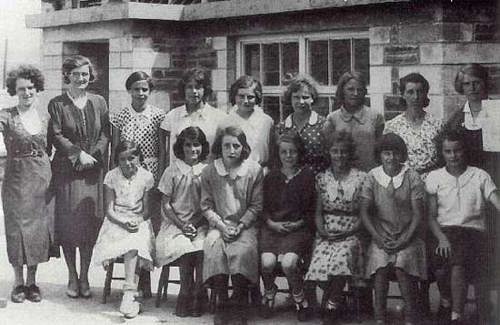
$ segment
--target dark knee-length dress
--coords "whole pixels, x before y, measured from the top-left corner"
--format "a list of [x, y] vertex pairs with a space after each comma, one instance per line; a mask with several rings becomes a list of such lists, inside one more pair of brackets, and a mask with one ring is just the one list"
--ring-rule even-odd
[[32, 135], [22, 125], [17, 107], [0, 110], [0, 130], [3, 134], [7, 152], [7, 160], [4, 179], [2, 187], [2, 196], [8, 256], [9, 262], [16, 267], [24, 264], [31, 266], [49, 260], [49, 250], [52, 234], [52, 229], [53, 218], [47, 204], [49, 186], [51, 177], [50, 162], [46, 152], [47, 144], [47, 131], [48, 116], [41, 116], [42, 128], [38, 134]]
[[[107, 104], [102, 96], [92, 94], [88, 94], [88, 101], [83, 109], [77, 108], [67, 94], [63, 94], [52, 99], [48, 107], [51, 118], [49, 129], [49, 137], [56, 150], [52, 163], [53, 183], [56, 192], [55, 221], [56, 239], [62, 246], [93, 246], [95, 242], [104, 214], [103, 193], [103, 178], [107, 165], [107, 154], [110, 135]], [[82, 150], [99, 160], [92, 168], [81, 171], [77, 171], [74, 166]]]

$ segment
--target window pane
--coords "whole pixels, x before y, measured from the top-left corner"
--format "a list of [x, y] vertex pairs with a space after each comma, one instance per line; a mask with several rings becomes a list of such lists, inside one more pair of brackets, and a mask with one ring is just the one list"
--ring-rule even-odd
[[273, 43], [271, 44], [263, 44], [263, 80], [263, 84], [269, 86], [280, 85], [279, 56], [279, 43]]
[[322, 41], [309, 41], [309, 59], [310, 57], [309, 67], [311, 76], [319, 83], [323, 85], [328, 85], [328, 40]]
[[313, 108], [318, 114], [326, 117], [328, 115], [329, 111], [329, 97], [319, 97], [316, 102], [316, 103]]
[[351, 40], [331, 40], [331, 46], [332, 68], [332, 84], [336, 85], [340, 76], [346, 72], [351, 71]]
[[272, 117], [275, 123], [278, 123], [280, 120], [280, 97], [278, 96], [264, 96], [263, 99], [263, 109], [265, 113]]
[[291, 79], [294, 75], [298, 73], [299, 65], [299, 47], [297, 42], [292, 42], [288, 43], [281, 43], [282, 49], [282, 80], [281, 84], [283, 84], [283, 80], [287, 80]]
[[354, 59], [355, 65], [355, 70], [359, 71], [359, 72], [363, 73], [366, 78], [366, 83], [369, 83], [369, 39], [354, 39], [354, 49], [355, 55]]
[[244, 60], [245, 68], [245, 74], [250, 75], [259, 80], [260, 80], [260, 44], [249, 44], [244, 46], [244, 50], [245, 56]]

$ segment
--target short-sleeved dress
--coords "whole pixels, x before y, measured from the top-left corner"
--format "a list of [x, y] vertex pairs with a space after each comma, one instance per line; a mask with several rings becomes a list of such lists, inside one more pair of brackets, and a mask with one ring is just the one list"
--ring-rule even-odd
[[[204, 244], [204, 253], [203, 276], [205, 282], [213, 276], [221, 274], [241, 274], [253, 283], [258, 283], [259, 278], [258, 265], [259, 261], [258, 252], [257, 230], [255, 226], [255, 222], [262, 211], [263, 201], [262, 189], [263, 181], [263, 173], [259, 164], [251, 160], [245, 160], [237, 169], [230, 172], [226, 170], [220, 158], [214, 161], [202, 171], [202, 187], [201, 208], [210, 225]], [[220, 232], [214, 225], [221, 221], [236, 225], [241, 222], [246, 225], [236, 240], [228, 243], [224, 241]]]
[[47, 146], [47, 133], [48, 116], [39, 114], [42, 122], [41, 130], [38, 134], [32, 135], [25, 129], [20, 119], [19, 113], [16, 107], [0, 110], [0, 130], [3, 134], [7, 153], [7, 158], [2, 189], [2, 198], [7, 246], [8, 261], [14, 266], [20, 266], [24, 264], [31, 266], [49, 260], [49, 249], [53, 232], [53, 217], [47, 203], [51, 174], [49, 157], [46, 152]]
[[[371, 202], [374, 208], [371, 216], [373, 225], [378, 232], [388, 237], [396, 239], [410, 226], [413, 215], [411, 200], [424, 199], [424, 185], [419, 175], [405, 166], [398, 175], [392, 178], [383, 172], [382, 165], [371, 170], [366, 178], [362, 188], [361, 196]], [[395, 253], [390, 254], [379, 248], [372, 242], [367, 250], [366, 277], [374, 275], [379, 268], [391, 265], [401, 269], [413, 276], [423, 279], [427, 279], [427, 265], [424, 242], [416, 235], [405, 248]]]
[[110, 121], [113, 126], [120, 130], [120, 141], [126, 140], [135, 142], [141, 149], [144, 159], [142, 163], [143, 167], [152, 173], [155, 178], [156, 184], [159, 180], [161, 175], [158, 169], [159, 165], [160, 143], [159, 135], [160, 125], [165, 117], [165, 112], [154, 106], [150, 105], [146, 105], [145, 109], [141, 112], [137, 112], [131, 107], [125, 107], [117, 114], [110, 115]]
[[297, 125], [293, 123], [292, 113], [284, 121], [278, 124], [276, 131], [278, 136], [279, 136], [289, 130], [292, 130], [298, 133], [303, 141], [305, 146], [305, 162], [313, 171], [316, 174], [325, 169], [328, 165], [328, 160], [324, 154], [321, 142], [321, 133], [326, 119], [322, 116], [318, 115], [315, 111], [311, 111], [310, 118], [303, 128], [299, 130]]
[[169, 162], [170, 165], [176, 158], [173, 151], [173, 147], [180, 132], [187, 127], [194, 126], [199, 127], [204, 133], [211, 147], [215, 139], [217, 130], [223, 119], [227, 116], [226, 112], [213, 107], [205, 103], [201, 108], [194, 112], [188, 114], [185, 104], [175, 108], [168, 112], [160, 126], [164, 130], [170, 134]]
[[115, 192], [114, 212], [122, 222], [131, 221], [140, 222], [138, 232], [132, 233], [112, 222], [107, 217], [104, 221], [100, 230], [98, 238], [94, 247], [93, 259], [93, 263], [97, 265], [101, 264], [105, 266], [117, 258], [132, 250], [137, 250], [139, 259], [139, 266], [151, 270], [153, 269], [153, 249], [154, 237], [150, 220], [144, 220], [144, 210], [143, 199], [147, 191], [153, 188], [154, 184], [154, 179], [152, 173], [139, 166], [135, 175], [130, 178], [126, 178], [118, 166], [107, 173], [103, 183]]
[[286, 234], [281, 234], [270, 229], [265, 223], [261, 226], [260, 241], [260, 250], [262, 254], [268, 252], [277, 255], [293, 252], [308, 262], [311, 253], [312, 241], [314, 230], [315, 193], [314, 186], [314, 175], [309, 168], [303, 168], [290, 178], [288, 178], [279, 170], [273, 170], [264, 178], [264, 207], [263, 216], [277, 222], [295, 221], [304, 220], [305, 223], [303, 227], [293, 232]]
[[407, 147], [408, 153], [408, 166], [412, 168], [421, 176], [424, 181], [428, 173], [438, 167], [438, 155], [435, 140], [438, 135], [442, 133], [444, 125], [441, 119], [436, 118], [430, 113], [426, 113], [423, 122], [419, 128], [414, 129], [402, 113], [386, 123], [384, 133], [395, 133], [403, 139]]
[[[367, 174], [354, 168], [352, 168], [347, 177], [341, 181], [337, 181], [329, 168], [316, 176], [316, 188], [322, 203], [324, 224], [325, 230], [329, 233], [340, 233], [350, 231], [360, 222], [359, 217], [359, 198], [362, 184]], [[348, 237], [341, 241], [332, 241], [324, 239], [317, 235], [310, 266], [305, 278], [306, 280], [317, 281], [328, 281], [331, 276], [354, 276], [359, 278], [364, 276], [363, 271], [363, 247], [359, 239], [354, 235]]]
[[186, 254], [203, 250], [203, 244], [206, 234], [208, 228], [206, 220], [202, 215], [200, 209], [201, 187], [201, 173], [206, 164], [200, 163], [194, 166], [190, 166], [181, 160], [176, 160], [173, 164], [167, 167], [159, 183], [158, 188], [170, 204], [169, 208], [182, 222], [194, 224], [197, 229], [197, 236], [191, 239], [185, 236], [181, 230], [167, 217], [162, 208], [162, 221], [160, 230], [156, 238], [156, 253], [155, 264], [159, 267], [171, 263]]
[[[48, 108], [51, 118], [49, 126], [49, 141], [56, 149], [52, 163], [53, 176], [52, 181], [56, 194], [55, 209], [55, 218], [56, 240], [59, 244], [73, 246], [94, 246], [104, 214], [103, 193], [103, 182], [104, 174], [107, 168], [107, 156], [110, 134], [107, 104], [103, 97], [89, 93], [87, 95], [88, 100], [85, 106], [81, 109], [77, 107], [66, 93], [52, 99], [49, 103]], [[92, 168], [78, 171], [74, 167], [82, 150], [94, 157], [98, 161]]]
[[352, 135], [356, 149], [356, 159], [354, 163], [356, 167], [363, 171], [367, 172], [376, 166], [376, 162], [374, 150], [376, 142], [384, 129], [384, 118], [382, 114], [367, 106], [364, 106], [354, 113], [350, 113], [343, 107], [332, 112], [327, 116], [323, 131], [327, 137], [334, 131], [345, 131]]

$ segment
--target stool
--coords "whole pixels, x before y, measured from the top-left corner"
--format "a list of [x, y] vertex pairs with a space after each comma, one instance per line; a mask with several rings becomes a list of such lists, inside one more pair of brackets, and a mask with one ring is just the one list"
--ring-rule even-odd
[[155, 306], [159, 307], [162, 301], [166, 301], [167, 300], [168, 288], [168, 284], [171, 283], [180, 285], [180, 279], [171, 279], [169, 278], [170, 272], [170, 267], [180, 267], [176, 264], [175, 260], [174, 262], [163, 266], [162, 269], [159, 280], [158, 284], [158, 288], [156, 297]]
[[[260, 291], [260, 284], [250, 284], [249, 287], [249, 294], [250, 302], [251, 304], [256, 306], [260, 305], [261, 296]], [[215, 313], [216, 305], [216, 292], [214, 288], [208, 285], [208, 289], [210, 289], [209, 304], [209, 313], [213, 314]], [[233, 290], [233, 289], [232, 285], [228, 286], [228, 292]]]
[[114, 263], [124, 263], [124, 259], [121, 257], [118, 258], [114, 260], [116, 261], [110, 263], [107, 268], [102, 297], [102, 303], [106, 305], [107, 299], [107, 298], [110, 294], [111, 290], [111, 284], [112, 280], [125, 280], [125, 277], [114, 277], [113, 274], [114, 267]]

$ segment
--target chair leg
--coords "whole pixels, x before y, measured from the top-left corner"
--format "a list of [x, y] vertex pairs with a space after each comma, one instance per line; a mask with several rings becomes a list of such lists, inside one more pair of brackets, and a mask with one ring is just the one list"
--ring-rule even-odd
[[111, 290], [111, 283], [113, 275], [113, 273], [114, 263], [110, 263], [108, 266], [106, 273], [105, 283], [104, 284], [102, 302], [104, 304], [106, 304], [107, 300], [107, 298], [110, 294]]
[[169, 274], [169, 267], [170, 266], [166, 265], [162, 267], [162, 269], [158, 284], [158, 288], [156, 297], [155, 306], [158, 307], [160, 306], [162, 300], [166, 300], [168, 284]]
[[214, 288], [210, 288], [209, 308], [209, 313], [214, 314], [215, 312], [217, 300], [216, 290]]
[[[169, 278], [170, 270], [170, 266], [165, 267], [165, 271], [163, 281], [163, 290], [162, 301], [165, 302], [167, 301], [168, 295]], [[163, 273], [163, 270], [162, 271]]]

